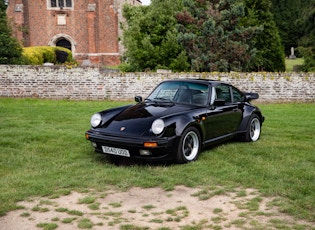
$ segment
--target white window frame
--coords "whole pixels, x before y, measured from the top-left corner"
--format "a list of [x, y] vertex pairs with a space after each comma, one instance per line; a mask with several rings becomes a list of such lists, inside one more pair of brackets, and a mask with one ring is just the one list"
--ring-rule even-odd
[[64, 3], [64, 5], [66, 5], [66, 1], [68, 0], [55, 0], [56, 2], [56, 6], [51, 6], [51, 4], [52, 0], [47, 0], [47, 8], [50, 9], [73, 9], [74, 3], [74, 1], [73, 0], [69, 0], [71, 1], [71, 6], [69, 7], [70, 6], [66, 6], [60, 7], [59, 5], [59, 1], [63, 1]]

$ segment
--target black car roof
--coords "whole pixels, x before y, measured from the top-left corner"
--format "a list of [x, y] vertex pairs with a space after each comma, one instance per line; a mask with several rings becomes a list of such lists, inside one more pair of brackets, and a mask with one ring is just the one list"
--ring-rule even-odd
[[221, 81], [209, 79], [174, 79], [172, 80], [167, 80], [163, 82], [167, 82], [191, 82], [200, 83], [215, 84], [219, 84], [223, 83], [224, 84], [228, 84]]

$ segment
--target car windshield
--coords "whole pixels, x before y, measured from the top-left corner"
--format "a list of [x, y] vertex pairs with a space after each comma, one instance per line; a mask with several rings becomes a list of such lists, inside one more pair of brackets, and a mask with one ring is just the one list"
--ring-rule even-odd
[[208, 100], [209, 88], [207, 85], [198, 83], [188, 82], [179, 82], [165, 82], [159, 85], [149, 96], [146, 100], [155, 101], [159, 101], [184, 103], [188, 104], [201, 105], [206, 105]]

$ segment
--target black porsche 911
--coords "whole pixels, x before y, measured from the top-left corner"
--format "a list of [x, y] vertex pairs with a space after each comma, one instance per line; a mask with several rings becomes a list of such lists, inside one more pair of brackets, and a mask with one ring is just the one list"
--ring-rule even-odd
[[207, 80], [168, 80], [159, 84], [144, 101], [140, 96], [135, 97], [136, 104], [105, 110], [94, 114], [91, 119], [91, 129], [86, 132], [86, 139], [90, 141], [97, 152], [108, 154], [112, 156], [151, 160], [174, 160], [178, 163], [184, 163], [196, 160], [202, 148], [206, 146], [237, 137], [246, 142], [253, 142], [259, 139], [264, 118], [259, 108], [251, 104], [250, 101], [258, 98], [258, 93], [244, 93], [231, 85], [219, 81]]

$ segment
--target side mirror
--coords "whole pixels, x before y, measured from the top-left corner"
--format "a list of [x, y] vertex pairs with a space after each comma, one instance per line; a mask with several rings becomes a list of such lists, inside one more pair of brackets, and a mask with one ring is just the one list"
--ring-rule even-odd
[[142, 102], [142, 97], [140, 96], [135, 96], [135, 101], [139, 103]]
[[254, 93], [250, 92], [251, 93], [245, 93], [246, 102], [247, 101], [254, 100], [259, 98], [259, 94], [258, 93]]
[[215, 101], [214, 99], [214, 104], [212, 105], [217, 106], [224, 106], [225, 104], [225, 99], [216, 99]]

